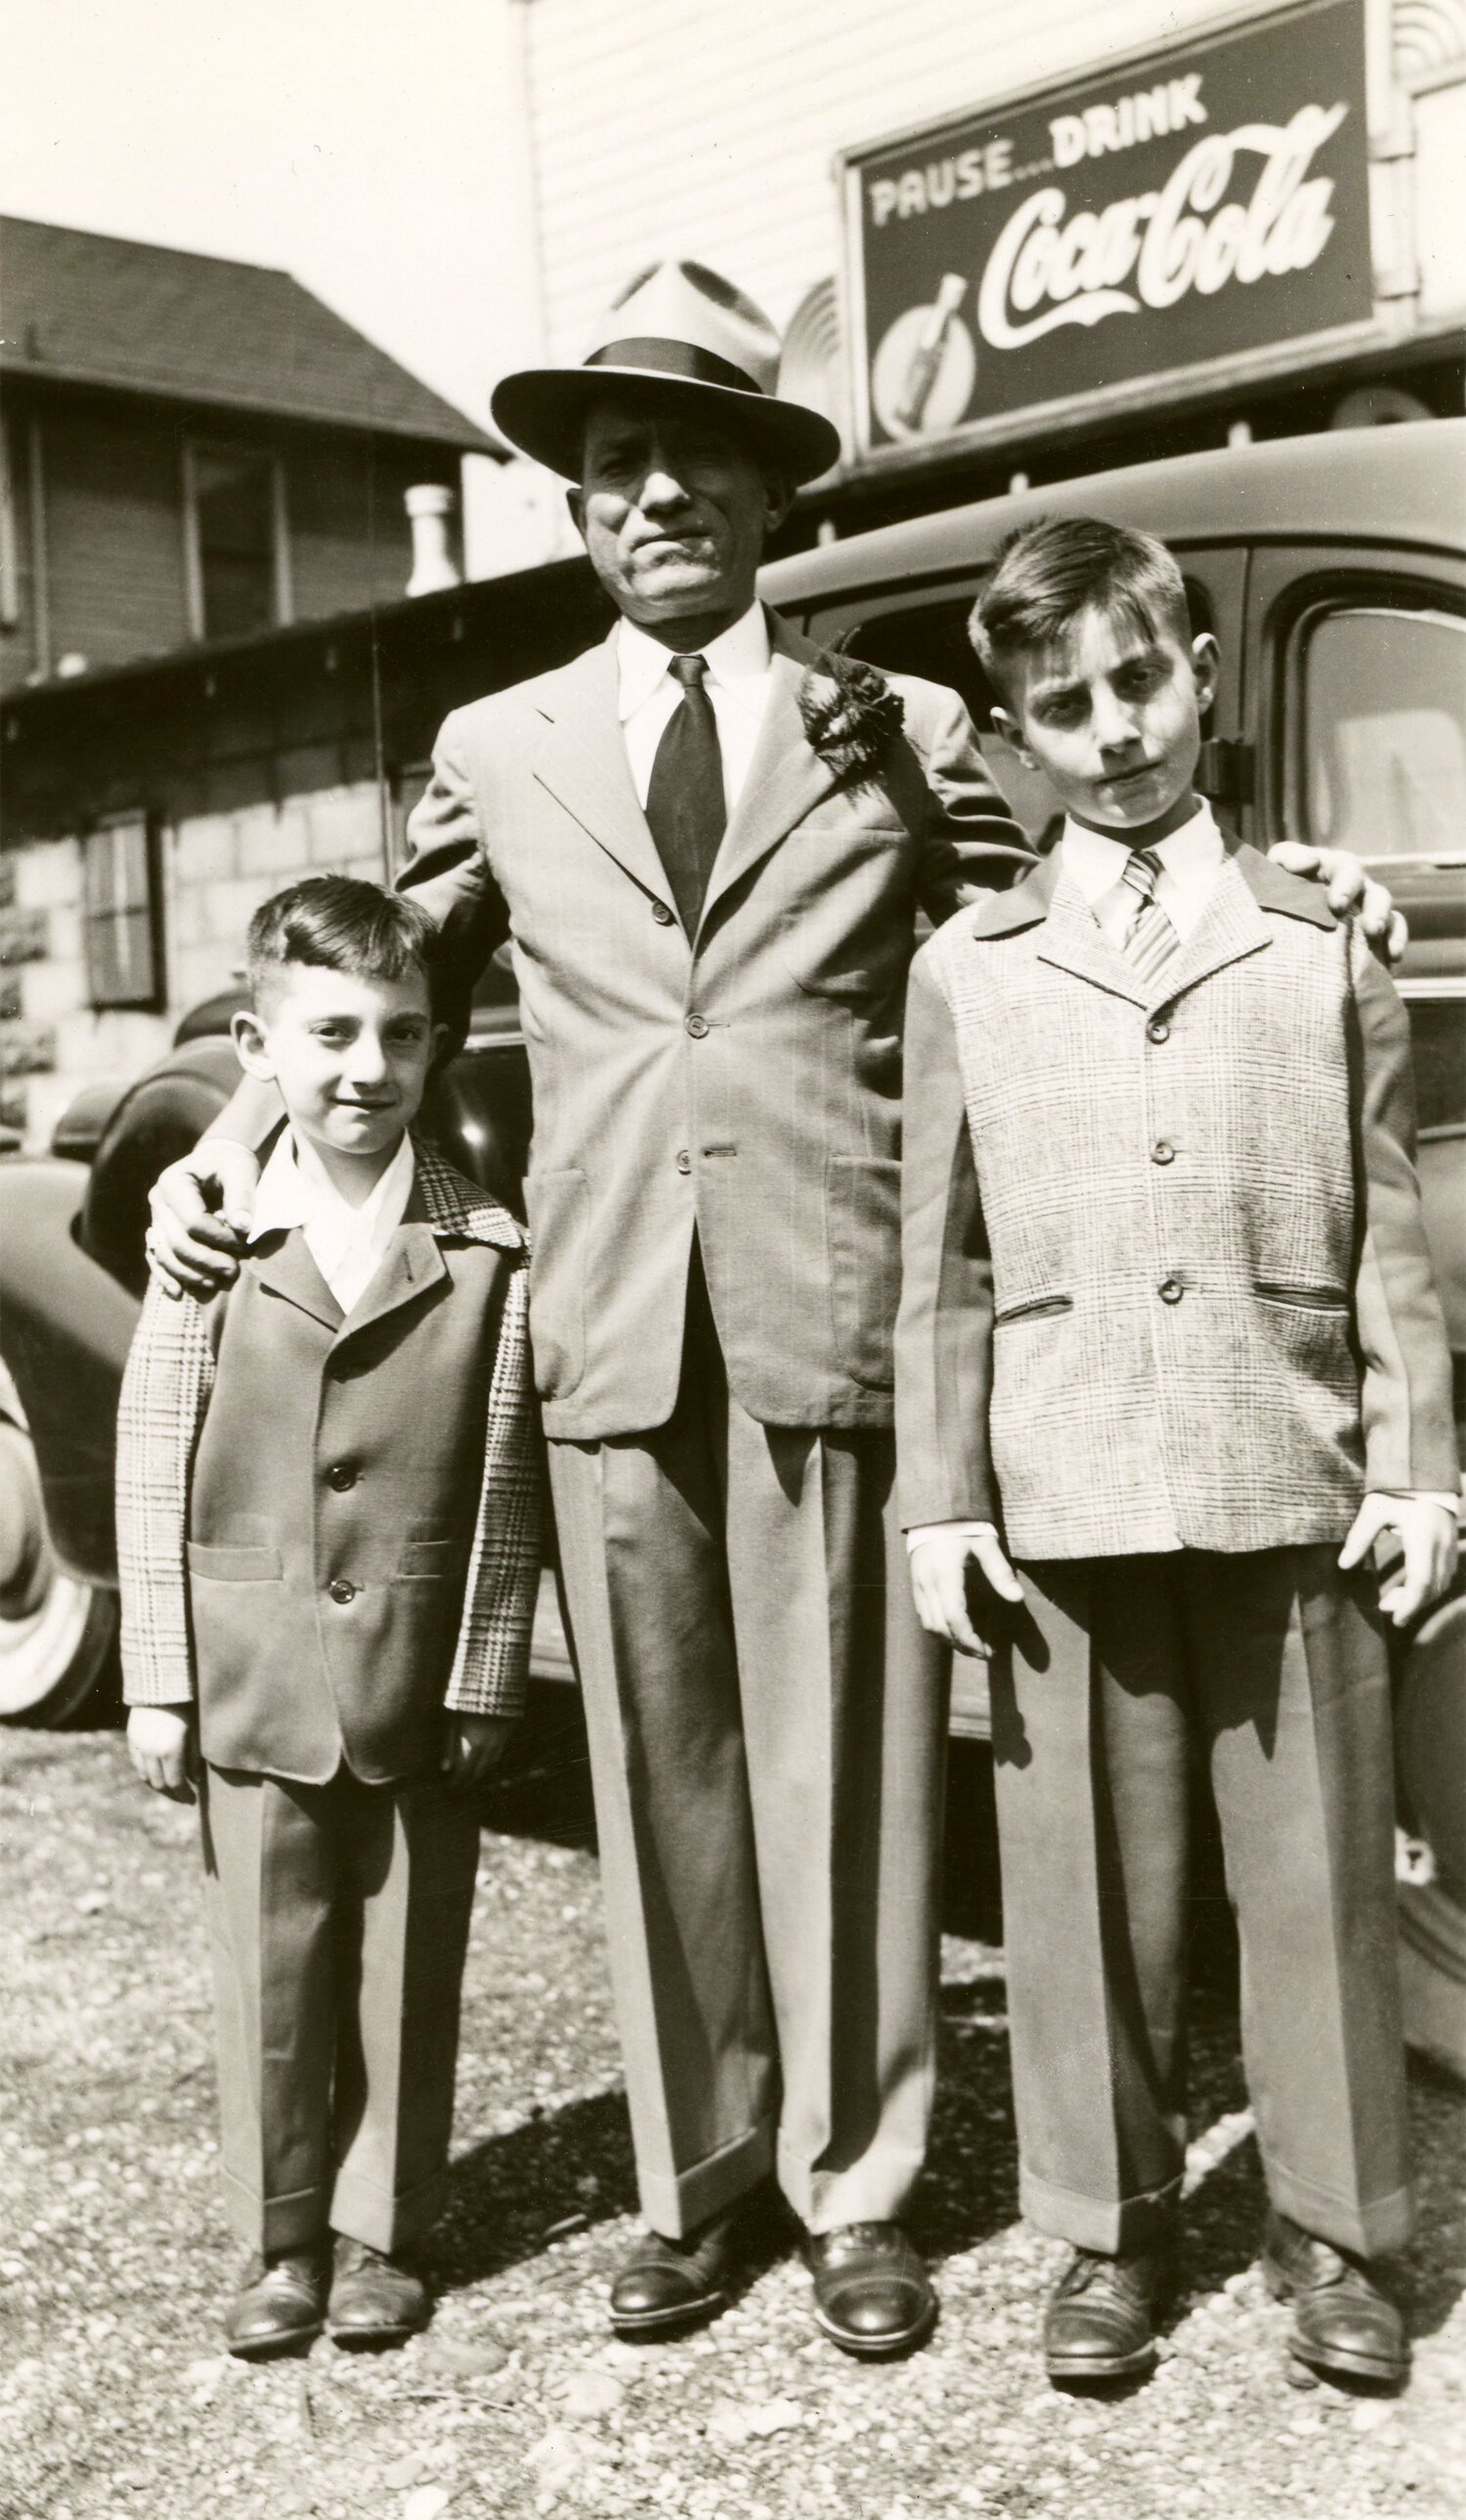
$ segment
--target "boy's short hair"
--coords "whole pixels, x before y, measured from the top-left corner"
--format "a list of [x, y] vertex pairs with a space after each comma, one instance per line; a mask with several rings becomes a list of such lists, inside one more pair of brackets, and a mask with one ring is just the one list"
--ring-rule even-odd
[[1093, 518], [1048, 519], [1017, 530], [1000, 549], [998, 565], [969, 616], [969, 635], [986, 674], [1004, 693], [1011, 688], [1012, 666], [1020, 655], [1058, 642], [1080, 615], [1092, 609], [1123, 617], [1153, 640], [1167, 630], [1188, 647], [1191, 633], [1183, 577], [1174, 555], [1156, 536]]
[[396, 983], [414, 969], [422, 972], [431, 989], [436, 929], [428, 914], [419, 905], [363, 878], [325, 875], [305, 878], [273, 895], [253, 915], [247, 935], [247, 974], [251, 1002], [258, 1012], [262, 993], [293, 964], [314, 966], [372, 979]]

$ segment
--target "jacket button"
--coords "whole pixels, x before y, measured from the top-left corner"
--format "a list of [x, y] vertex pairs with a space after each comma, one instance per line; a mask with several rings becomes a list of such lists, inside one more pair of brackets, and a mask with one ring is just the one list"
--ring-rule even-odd
[[1152, 1148], [1152, 1162], [1161, 1165], [1168, 1165], [1175, 1160], [1176, 1149], [1170, 1143], [1163, 1140], [1157, 1142]]
[[1158, 1015], [1149, 1020], [1146, 1027], [1147, 1037], [1152, 1044], [1161, 1045], [1170, 1039], [1170, 1024], [1166, 1018]]
[[1177, 1304], [1181, 1300], [1184, 1290], [1181, 1282], [1173, 1276], [1160, 1283], [1159, 1292], [1161, 1299], [1168, 1304]]
[[675, 914], [669, 906], [660, 900], [653, 900], [651, 907], [653, 919], [659, 925], [670, 926], [675, 923]]
[[332, 1599], [339, 1605], [344, 1606], [350, 1603], [355, 1597], [358, 1588], [349, 1579], [337, 1578], [331, 1582], [328, 1589]]
[[707, 1036], [709, 1027], [706, 1021], [699, 1013], [689, 1013], [686, 1019], [686, 1030], [692, 1039], [700, 1040]]
[[691, 1161], [689, 1151], [684, 1148], [678, 1152], [676, 1158], [676, 1168], [681, 1175], [689, 1175], [691, 1170]]
[[335, 1462], [329, 1467], [326, 1476], [331, 1489], [341, 1492], [351, 1489], [356, 1483], [358, 1473], [349, 1463]]

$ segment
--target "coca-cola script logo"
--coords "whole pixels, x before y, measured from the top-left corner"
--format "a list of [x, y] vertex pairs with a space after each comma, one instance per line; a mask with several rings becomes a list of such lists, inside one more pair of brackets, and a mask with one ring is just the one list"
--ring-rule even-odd
[[[1170, 308], [1193, 290], [1205, 297], [1226, 287], [1308, 269], [1317, 260], [1333, 231], [1331, 179], [1307, 176], [1310, 163], [1347, 116], [1349, 106], [1306, 104], [1283, 125], [1248, 121], [1227, 134], [1208, 133], [1181, 158], [1163, 189], [1066, 217], [1066, 195], [1056, 184], [1028, 196], [1004, 226], [987, 259], [975, 311], [981, 337], [995, 349], [1018, 349], [1066, 325], [1094, 326], [1112, 315]], [[1262, 160], [1250, 201], [1225, 200], [1238, 159], [1251, 155]]]

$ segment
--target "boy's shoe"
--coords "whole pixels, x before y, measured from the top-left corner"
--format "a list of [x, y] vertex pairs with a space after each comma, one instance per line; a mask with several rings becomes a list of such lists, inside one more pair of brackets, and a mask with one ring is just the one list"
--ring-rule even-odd
[[650, 2230], [638, 2239], [612, 2281], [610, 2297], [610, 2322], [617, 2335], [635, 2339], [656, 2336], [711, 2317], [726, 2306], [737, 2255], [735, 2235], [742, 2202], [712, 2217], [687, 2237], [672, 2239]]
[[401, 2342], [425, 2326], [430, 2311], [430, 2297], [423, 2281], [399, 2260], [340, 2234], [334, 2243], [334, 2270], [326, 2316], [329, 2332], [338, 2347], [372, 2347]]
[[1113, 2381], [1147, 2372], [1155, 2361], [1154, 2318], [1173, 2286], [1173, 2264], [1169, 2251], [1137, 2252], [1118, 2257], [1079, 2249], [1051, 2297], [1044, 2316], [1043, 2341], [1046, 2374], [1054, 2382]]
[[1269, 2214], [1260, 2270], [1273, 2298], [1294, 2302], [1294, 2321], [1288, 2347], [1292, 2358], [1317, 2372], [1399, 2385], [1409, 2369], [1409, 2349], [1399, 2314], [1379, 2288], [1363, 2260], [1338, 2250], [1275, 2211]]
[[241, 2286], [225, 2315], [224, 2333], [228, 2352], [244, 2359], [262, 2359], [308, 2343], [321, 2333], [324, 2320], [329, 2263], [325, 2242], [306, 2249], [250, 2258]]
[[925, 2265], [899, 2223], [888, 2220], [848, 2226], [806, 2238], [805, 2255], [814, 2280], [815, 2319], [825, 2335], [845, 2352], [863, 2359], [884, 2358], [914, 2349], [930, 2331], [937, 2317], [937, 2301]]

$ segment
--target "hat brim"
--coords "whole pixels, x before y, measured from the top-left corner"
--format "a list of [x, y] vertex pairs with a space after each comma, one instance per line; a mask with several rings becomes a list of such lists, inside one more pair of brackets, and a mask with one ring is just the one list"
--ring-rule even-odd
[[502, 380], [491, 396], [491, 412], [497, 428], [518, 449], [574, 483], [581, 479], [586, 421], [595, 402], [619, 382], [630, 383], [690, 409], [695, 408], [803, 485], [832, 469], [841, 453], [839, 433], [829, 420], [806, 406], [752, 391], [666, 375], [653, 369], [600, 365], [583, 369], [540, 369], [518, 372]]

